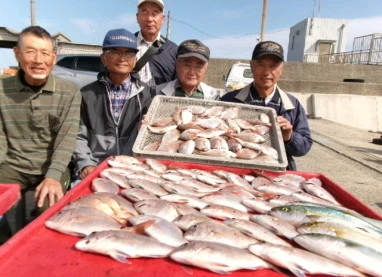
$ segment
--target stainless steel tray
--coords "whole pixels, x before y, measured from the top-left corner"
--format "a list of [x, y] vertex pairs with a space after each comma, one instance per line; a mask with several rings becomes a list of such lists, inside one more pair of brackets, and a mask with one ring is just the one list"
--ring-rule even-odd
[[159, 135], [150, 133], [146, 125], [142, 126], [139, 132], [133, 147], [133, 152], [135, 157], [151, 158], [163, 160], [171, 160], [225, 166], [243, 168], [263, 169], [273, 171], [285, 171], [287, 164], [287, 160], [281, 132], [276, 121], [276, 113], [272, 108], [262, 107], [251, 105], [209, 100], [196, 99], [183, 97], [174, 97], [158, 95], [154, 97], [147, 114], [148, 123], [151, 124], [154, 120], [159, 118], [170, 117], [174, 111], [176, 107], [183, 107], [191, 105], [200, 105], [204, 107], [221, 106], [228, 108], [239, 107], [239, 118], [246, 119], [257, 119], [260, 113], [264, 113], [268, 115], [271, 121], [272, 127], [269, 134], [265, 135], [265, 143], [276, 149], [278, 153], [278, 163], [272, 163], [256, 161], [256, 159], [248, 160], [233, 158], [212, 157], [203, 155], [193, 154], [186, 155], [179, 153], [172, 153], [157, 151], [152, 151], [144, 150], [145, 146], [161, 139], [162, 135]]

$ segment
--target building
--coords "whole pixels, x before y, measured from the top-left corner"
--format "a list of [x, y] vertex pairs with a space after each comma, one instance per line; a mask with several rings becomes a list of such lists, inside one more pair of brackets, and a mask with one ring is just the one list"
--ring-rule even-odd
[[[57, 33], [51, 36], [54, 38], [56, 44], [57, 54], [100, 54], [102, 51], [102, 46], [100, 45], [82, 44], [78, 43], [74, 43], [66, 36], [61, 33]], [[19, 33], [8, 28], [0, 26], [0, 48], [12, 48], [16, 46]]]
[[290, 28], [288, 50], [287, 61], [300, 62], [319, 62], [319, 56], [344, 52], [346, 43], [346, 36], [348, 25], [348, 21], [343, 19], [315, 18], [308, 18], [300, 22]]

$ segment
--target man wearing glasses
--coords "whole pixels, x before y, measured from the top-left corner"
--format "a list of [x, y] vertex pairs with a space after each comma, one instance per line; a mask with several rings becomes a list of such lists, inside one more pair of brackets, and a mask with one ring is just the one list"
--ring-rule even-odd
[[161, 29], [165, 21], [164, 8], [164, 4], [162, 0], [138, 0], [138, 10], [136, 15], [138, 23], [140, 27], [140, 31], [135, 34], [137, 36], [139, 53], [137, 55], [138, 61], [134, 71], [138, 71], [142, 81], [151, 87], [176, 79], [175, 65], [177, 46], [175, 43], [161, 36]]
[[132, 155], [132, 148], [138, 132], [138, 127], [152, 100], [152, 96], [148, 87], [137, 78], [137, 74], [132, 72], [136, 62], [138, 49], [135, 35], [124, 29], [115, 29], [109, 31], [104, 38], [101, 59], [107, 71], [98, 73], [98, 80], [85, 86], [81, 89], [82, 95], [81, 115], [80, 124], [76, 147], [73, 157], [76, 175], [83, 180], [101, 162], [110, 156], [117, 155]]
[[169, 96], [189, 97], [210, 100], [219, 100], [219, 91], [216, 89], [202, 82], [206, 74], [208, 63], [210, 56], [210, 51], [208, 47], [198, 40], [186, 40], [179, 45], [176, 56], [177, 57], [176, 64], [177, 79], [173, 81], [157, 86], [156, 90], [156, 94], [168, 95]]

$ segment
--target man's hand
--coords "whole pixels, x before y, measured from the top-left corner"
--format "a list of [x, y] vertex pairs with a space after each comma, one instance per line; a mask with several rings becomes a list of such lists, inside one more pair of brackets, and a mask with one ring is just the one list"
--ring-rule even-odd
[[278, 121], [282, 134], [284, 142], [285, 141], [289, 141], [291, 138], [293, 130], [293, 126], [291, 124], [288, 120], [281, 116], [277, 116], [277, 123]]
[[49, 201], [49, 206], [52, 206], [59, 200], [63, 197], [63, 192], [62, 187], [59, 181], [56, 180], [51, 178], [46, 178], [36, 187], [35, 196], [35, 200], [37, 203], [37, 207], [42, 207], [44, 203], [45, 197], [48, 197]]
[[85, 167], [81, 170], [80, 177], [82, 180], [92, 172], [96, 167], [97, 166], [87, 166]]

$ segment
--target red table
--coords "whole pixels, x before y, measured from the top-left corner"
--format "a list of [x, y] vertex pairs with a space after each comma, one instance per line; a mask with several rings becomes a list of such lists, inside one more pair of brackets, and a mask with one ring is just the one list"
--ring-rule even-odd
[[[130, 259], [130, 264], [125, 264], [118, 262], [107, 256], [83, 252], [74, 249], [74, 245], [80, 238], [59, 233], [45, 227], [44, 222], [56, 213], [69, 202], [73, 201], [81, 196], [91, 193], [91, 181], [104, 169], [109, 166], [105, 161], [85, 179], [69, 192], [57, 203], [0, 247], [0, 268], [1, 276], [37, 276], [41, 277], [46, 276], [52, 277], [57, 276], [90, 276], [95, 277], [100, 276], [177, 276], [197, 277], [206, 276], [222, 276], [206, 270], [193, 267], [186, 267], [167, 259]], [[326, 177], [317, 173], [287, 172], [300, 175], [306, 178], [318, 178], [323, 182], [323, 186], [331, 192], [342, 204], [355, 210], [366, 216], [378, 219], [382, 219], [380, 215], [361, 202], [360, 200]], [[162, 161], [166, 164], [186, 168], [196, 168], [211, 171], [217, 169], [222, 169], [241, 174], [251, 174], [251, 169], [230, 168], [200, 164], [195, 164], [167, 161]], [[255, 271], [243, 270], [234, 272], [228, 276], [237, 277], [245, 276], [258, 277], [268, 277], [285, 276], [280, 273], [269, 270], [259, 270]], [[285, 173], [263, 172], [272, 177]]]
[[0, 216], [1, 216], [7, 212], [20, 198], [20, 186], [17, 184], [0, 184]]

